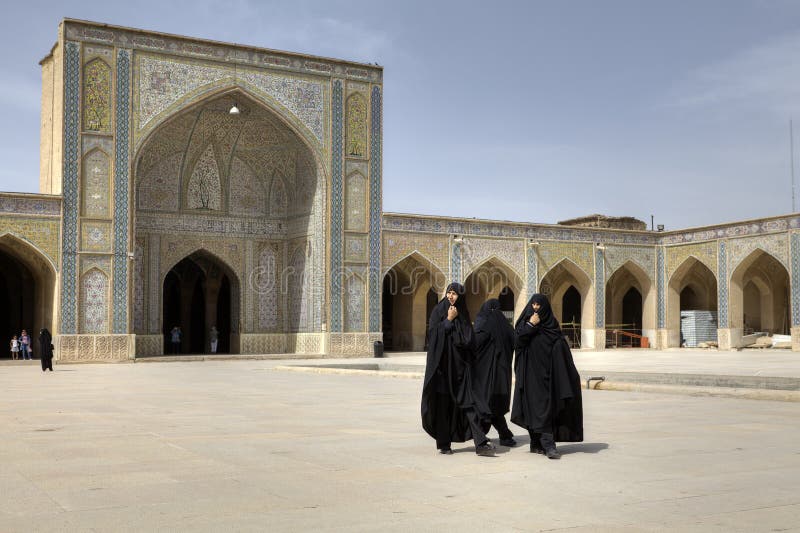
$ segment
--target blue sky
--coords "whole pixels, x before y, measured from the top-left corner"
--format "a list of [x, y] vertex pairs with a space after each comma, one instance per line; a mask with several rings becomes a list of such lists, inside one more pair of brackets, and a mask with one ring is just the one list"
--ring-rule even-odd
[[[164, 32], [373, 63], [384, 65], [384, 211], [551, 223], [591, 213], [635, 216], [649, 223], [650, 217], [672, 229], [783, 214], [792, 211], [790, 166], [789, 119], [796, 120], [796, 139], [800, 134], [800, 2], [786, 1], [529, 1], [378, 2], [312, 1], [270, 2], [183, 0], [172, 2], [31, 1], [4, 9], [0, 30], [4, 53], [0, 58], [0, 190], [38, 191], [40, 74], [38, 62], [55, 42], [58, 22], [65, 16]], [[800, 192], [800, 166], [796, 167]]]

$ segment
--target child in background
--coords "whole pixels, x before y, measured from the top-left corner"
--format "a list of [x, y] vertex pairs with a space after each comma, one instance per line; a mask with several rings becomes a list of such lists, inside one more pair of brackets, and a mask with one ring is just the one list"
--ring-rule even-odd
[[19, 342], [16, 335], [14, 335], [11, 340], [10, 343], [11, 356], [13, 360], [17, 360], [18, 358], [19, 346]]

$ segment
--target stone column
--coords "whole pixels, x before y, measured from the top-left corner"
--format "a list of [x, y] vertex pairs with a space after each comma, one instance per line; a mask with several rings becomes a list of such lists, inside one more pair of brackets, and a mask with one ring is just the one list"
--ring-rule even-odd
[[800, 233], [793, 231], [790, 235], [790, 252], [791, 262], [790, 285], [791, 313], [791, 326], [790, 330], [792, 342], [792, 351], [800, 351]]
[[725, 239], [718, 242], [718, 272], [717, 287], [718, 291], [717, 298], [718, 320], [718, 345], [720, 350], [729, 350], [740, 345], [743, 332], [741, 328], [731, 328], [729, 320], [728, 278], [727, 265], [727, 248]]

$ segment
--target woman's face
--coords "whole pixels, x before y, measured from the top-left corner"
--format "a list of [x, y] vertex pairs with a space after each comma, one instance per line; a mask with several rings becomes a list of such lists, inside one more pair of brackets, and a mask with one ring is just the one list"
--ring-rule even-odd
[[533, 310], [538, 313], [541, 307], [540, 303], [536, 302], [533, 302], [532, 305]]
[[451, 290], [446, 293], [446, 296], [451, 306], [454, 306], [458, 298], [458, 294], [454, 291]]

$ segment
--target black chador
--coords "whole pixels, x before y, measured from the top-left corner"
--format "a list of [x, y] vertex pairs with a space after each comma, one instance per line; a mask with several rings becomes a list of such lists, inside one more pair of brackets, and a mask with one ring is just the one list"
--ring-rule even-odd
[[474, 348], [474, 335], [464, 298], [464, 286], [452, 282], [447, 288], [446, 297], [437, 304], [430, 317], [429, 328], [429, 342], [421, 405], [422, 424], [425, 431], [436, 440], [436, 444], [441, 453], [452, 454], [451, 442], [463, 442], [472, 437], [478, 455], [493, 455], [494, 449], [484, 433], [488, 430], [491, 415], [488, 407], [474, 388], [472, 373], [475, 355]]
[[541, 294], [534, 294], [516, 323], [516, 355], [515, 368], [516, 380], [511, 418], [512, 422], [528, 430], [531, 437], [531, 452], [544, 453], [550, 458], [560, 458], [554, 442], [579, 442], [583, 440], [583, 422], [580, 377], [575, 367], [571, 352], [563, 336], [558, 322], [553, 315], [547, 298]]
[[514, 329], [500, 308], [500, 302], [496, 299], [490, 299], [482, 305], [474, 323], [477, 355], [474, 378], [476, 387], [490, 408], [492, 415], [491, 422], [498, 432], [501, 444], [505, 446], [515, 446], [516, 442], [507, 424], [504, 416], [509, 410], [511, 395], [512, 364], [514, 352]]
[[39, 349], [42, 371], [49, 369], [52, 373], [53, 369], [52, 364], [53, 352], [52, 337], [49, 331], [45, 327], [40, 332], [38, 340], [39, 340]]

